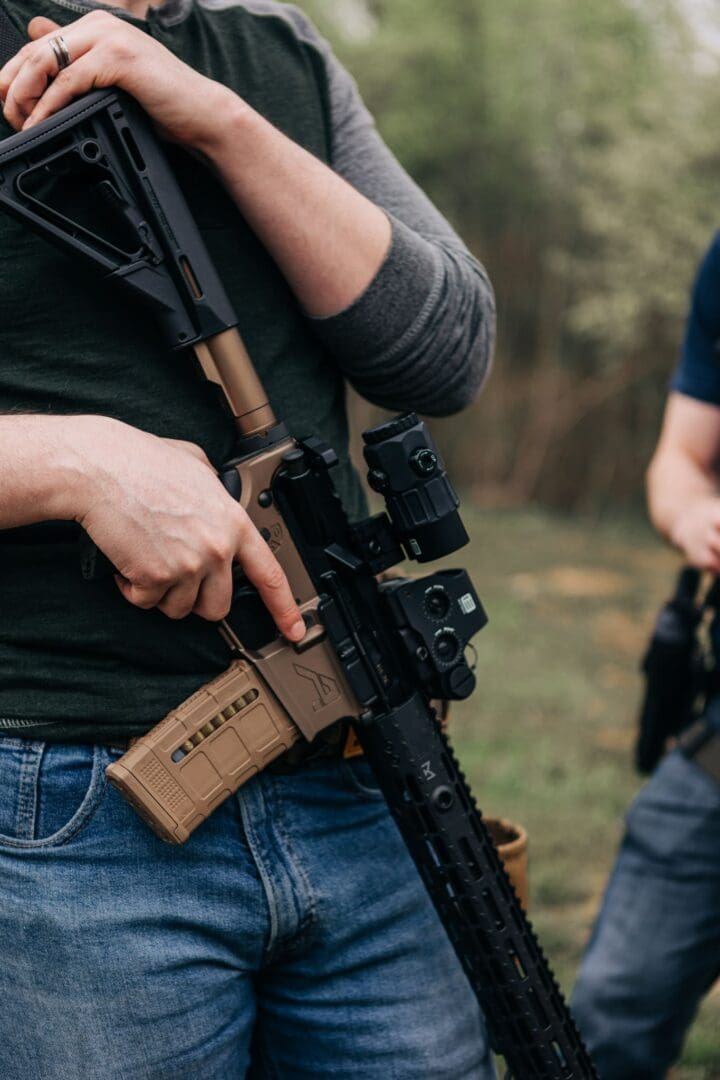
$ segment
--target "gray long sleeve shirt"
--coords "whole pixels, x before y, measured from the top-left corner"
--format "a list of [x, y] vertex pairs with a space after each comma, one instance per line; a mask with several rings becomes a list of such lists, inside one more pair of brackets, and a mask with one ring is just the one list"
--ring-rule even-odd
[[[337, 359], [346, 377], [364, 397], [386, 407], [401, 409], [411, 406], [429, 415], [446, 415], [468, 406], [489, 370], [494, 342], [495, 317], [493, 292], [486, 272], [448, 223], [400, 165], [381, 138], [354, 81], [307, 17], [297, 7], [268, 0], [244, 0], [243, 7], [259, 15], [286, 18], [299, 38], [318, 52], [326, 73], [332, 119], [331, 166], [355, 188], [388, 213], [393, 229], [391, 248], [381, 270], [363, 295], [341, 314], [314, 322], [314, 329]], [[227, 6], [227, 0], [203, 0], [208, 10]]]

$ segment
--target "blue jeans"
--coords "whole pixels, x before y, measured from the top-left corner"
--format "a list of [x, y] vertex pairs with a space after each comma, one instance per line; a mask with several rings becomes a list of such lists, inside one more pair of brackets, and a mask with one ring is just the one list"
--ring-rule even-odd
[[381, 1080], [490, 1080], [495, 1074], [479, 1009], [365, 762], [330, 762], [287, 776], [262, 774], [223, 805], [183, 848], [172, 848], [159, 841], [104, 779], [104, 768], [119, 751], [0, 738], [0, 1075], [3, 1080], [235, 1080], [246, 1078]]
[[574, 1013], [597, 1066], [601, 1080], [661, 1080], [680, 1053], [683, 1040], [702, 997], [720, 974], [720, 785], [677, 750], [666, 757], [629, 810], [625, 836], [577, 982], [573, 1000]]

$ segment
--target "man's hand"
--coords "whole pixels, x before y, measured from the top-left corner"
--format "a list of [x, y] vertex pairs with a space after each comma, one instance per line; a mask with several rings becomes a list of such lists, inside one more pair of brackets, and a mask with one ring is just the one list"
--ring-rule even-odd
[[116, 581], [125, 599], [143, 609], [156, 607], [172, 619], [180, 619], [192, 613], [214, 622], [226, 617], [231, 603], [233, 562], [239, 562], [249, 580], [254, 584], [280, 630], [289, 640], [300, 641], [306, 630], [283, 570], [245, 512], [226, 492], [203, 451], [193, 444], [158, 438], [120, 422], [100, 417], [75, 417], [73, 444], [76, 480], [70, 497], [75, 518], [119, 571]]
[[[36, 17], [29, 22], [28, 33], [32, 39], [0, 71], [0, 93], [7, 121], [17, 130], [26, 129], [53, 114], [80, 95], [93, 89], [118, 86], [136, 98], [154, 120], [162, 136], [204, 152], [224, 135], [229, 111], [241, 101], [227, 88], [203, 76], [182, 62], [161, 44], [140, 30], [106, 11], [95, 10], [62, 29], [48, 18]], [[71, 60], [70, 65], [61, 71], [50, 41], [57, 34], [62, 35]]]
[[689, 562], [698, 569], [720, 573], [720, 492], [718, 488], [720, 453], [720, 408], [676, 392], [671, 392], [667, 403], [660, 439], [648, 471], [648, 499], [651, 518], [657, 529], [673, 544], [681, 550]]
[[720, 497], [716, 495], [709, 495], [690, 500], [685, 508], [678, 515], [669, 536], [672, 543], [681, 550], [690, 564], [698, 569], [720, 574]]

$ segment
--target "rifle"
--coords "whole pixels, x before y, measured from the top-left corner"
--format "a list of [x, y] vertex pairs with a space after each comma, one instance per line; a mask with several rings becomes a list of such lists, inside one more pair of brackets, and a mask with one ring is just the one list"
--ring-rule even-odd
[[[432, 708], [432, 698], [464, 699], [472, 693], [476, 680], [465, 658], [466, 645], [488, 619], [465, 570], [441, 570], [419, 580], [378, 581], [378, 576], [407, 557], [423, 564], [457, 550], [468, 540], [442, 459], [423, 422], [410, 413], [364, 432], [370, 484], [385, 497], [386, 511], [352, 525], [331, 483], [335, 452], [315, 437], [295, 441], [275, 416], [236, 327], [237, 320], [147, 118], [137, 104], [116, 89], [89, 93], [35, 128], [0, 142], [0, 207], [73, 256], [81, 258], [156, 312], [166, 342], [184, 363], [192, 354], [234, 418], [238, 437], [233, 455], [220, 472], [227, 490], [242, 503], [287, 574], [307, 626], [306, 638], [296, 646], [279, 637], [256, 592], [242, 576], [236, 580], [232, 611], [218, 627], [229, 647], [229, 669], [178, 707], [107, 770], [111, 781], [164, 840], [181, 844], [223, 800], [301, 738], [309, 741], [338, 720], [349, 719], [487, 1019], [492, 1043], [518, 1080], [581, 1080], [597, 1076], [554, 977], [512, 887], [469, 788]], [[82, 186], [83, 218], [68, 213], [60, 194], [69, 183]], [[83, 568], [92, 578], [101, 560], [93, 555]]]

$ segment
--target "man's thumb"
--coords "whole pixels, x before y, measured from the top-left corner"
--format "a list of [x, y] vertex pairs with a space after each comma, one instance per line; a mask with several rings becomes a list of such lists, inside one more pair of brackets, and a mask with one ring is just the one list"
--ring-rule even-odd
[[50, 33], [60, 30], [60, 25], [48, 18], [39, 16], [33, 18], [28, 25], [28, 32], [31, 39], [36, 40]]

